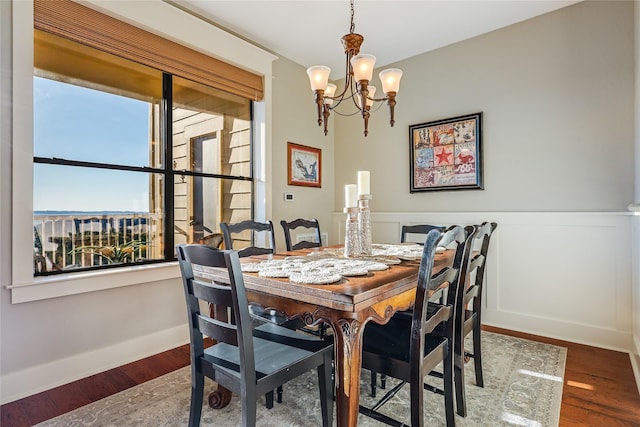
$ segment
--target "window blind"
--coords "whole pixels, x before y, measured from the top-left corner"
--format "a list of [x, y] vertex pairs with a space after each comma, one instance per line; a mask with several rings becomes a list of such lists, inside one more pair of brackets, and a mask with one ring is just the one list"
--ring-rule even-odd
[[46, 0], [34, 0], [34, 28], [54, 34], [130, 60], [164, 71], [253, 100], [260, 101], [263, 97], [263, 80], [260, 76], [204, 54], [69, 0], [50, 1]]

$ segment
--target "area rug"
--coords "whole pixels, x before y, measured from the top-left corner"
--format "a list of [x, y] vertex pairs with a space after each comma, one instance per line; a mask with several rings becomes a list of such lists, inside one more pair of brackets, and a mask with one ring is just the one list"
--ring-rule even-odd
[[[466, 367], [467, 418], [456, 416], [457, 426], [522, 426], [541, 427], [558, 425], [566, 355], [565, 348], [483, 331], [483, 345], [485, 388], [475, 386], [473, 362], [468, 363]], [[187, 426], [190, 397], [190, 371], [187, 367], [36, 425], [40, 427], [81, 426], [127, 427], [150, 426]], [[266, 410], [263, 397], [258, 402], [257, 425], [269, 427], [322, 426], [316, 371], [311, 371], [285, 385], [283, 404], [275, 403], [274, 409]], [[221, 410], [214, 410], [204, 405], [201, 426], [232, 427], [241, 425], [239, 399], [234, 395], [229, 406]], [[443, 396], [425, 391], [424, 425], [445, 426]], [[405, 385], [395, 397], [384, 405], [380, 411], [409, 424], [409, 386]], [[369, 372], [363, 370], [361, 380], [361, 403], [370, 408], [376, 401], [370, 397]], [[358, 426], [378, 426], [385, 425], [360, 414]], [[207, 379], [206, 390], [213, 390], [215, 384]], [[393, 386], [394, 380], [388, 379], [387, 388]], [[427, 381], [438, 387], [437, 379]], [[385, 391], [379, 390], [378, 399]]]

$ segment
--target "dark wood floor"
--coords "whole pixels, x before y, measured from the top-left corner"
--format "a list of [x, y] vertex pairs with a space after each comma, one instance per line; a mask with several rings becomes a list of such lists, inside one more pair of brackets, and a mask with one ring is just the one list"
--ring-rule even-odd
[[[568, 351], [561, 409], [560, 426], [640, 426], [640, 397], [635, 382], [628, 354], [485, 326], [486, 330], [567, 347]], [[7, 404], [0, 406], [1, 418], [0, 425], [4, 427], [20, 427], [33, 425], [175, 370], [189, 364], [189, 350], [187, 345], [144, 359]]]

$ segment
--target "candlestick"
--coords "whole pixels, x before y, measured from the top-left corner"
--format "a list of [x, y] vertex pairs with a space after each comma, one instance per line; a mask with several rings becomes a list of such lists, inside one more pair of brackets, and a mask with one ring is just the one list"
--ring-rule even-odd
[[366, 194], [370, 194], [370, 171], [358, 171], [357, 181], [358, 183], [358, 196], [364, 195]]
[[360, 242], [360, 250], [363, 255], [372, 255], [372, 238], [370, 220], [370, 213], [369, 202], [372, 197], [368, 194], [359, 195], [358, 202], [358, 231]]
[[350, 208], [345, 208], [344, 211], [347, 215], [345, 230], [344, 257], [358, 257], [361, 253], [359, 230], [358, 221], [358, 207], [352, 207]]
[[357, 206], [357, 186], [354, 184], [347, 184], [349, 185], [345, 185], [345, 208], [356, 208]]

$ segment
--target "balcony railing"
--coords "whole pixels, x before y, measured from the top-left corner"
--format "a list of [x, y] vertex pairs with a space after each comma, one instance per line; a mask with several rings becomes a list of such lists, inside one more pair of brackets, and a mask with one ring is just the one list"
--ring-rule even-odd
[[98, 266], [116, 263], [131, 263], [161, 257], [159, 215], [147, 213], [99, 214], [80, 215], [76, 214], [62, 215], [34, 215], [34, 275], [40, 275], [50, 272]]

